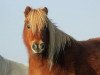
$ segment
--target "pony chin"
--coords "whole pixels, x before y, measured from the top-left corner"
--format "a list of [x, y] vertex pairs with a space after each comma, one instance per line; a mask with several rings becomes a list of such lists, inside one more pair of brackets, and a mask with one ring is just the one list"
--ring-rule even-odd
[[37, 54], [39, 52], [36, 52], [36, 51], [32, 49], [33, 54]]
[[33, 54], [41, 54], [42, 52], [43, 51], [38, 52], [33, 49], [32, 50]]

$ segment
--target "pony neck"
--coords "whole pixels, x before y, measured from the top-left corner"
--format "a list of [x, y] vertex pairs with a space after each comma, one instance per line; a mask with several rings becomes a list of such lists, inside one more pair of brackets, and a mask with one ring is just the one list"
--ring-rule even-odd
[[42, 74], [43, 70], [46, 70], [44, 71], [49, 72], [49, 69], [48, 60], [45, 59], [40, 56], [39, 56], [35, 54], [32, 55], [34, 56], [30, 56], [29, 61], [29, 74], [32, 75], [38, 75]]

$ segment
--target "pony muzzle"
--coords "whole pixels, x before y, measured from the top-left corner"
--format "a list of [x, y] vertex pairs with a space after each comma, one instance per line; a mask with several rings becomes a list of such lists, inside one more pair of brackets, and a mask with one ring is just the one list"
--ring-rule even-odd
[[45, 44], [43, 43], [38, 44], [36, 43], [32, 43], [31, 47], [34, 54], [35, 53], [42, 53], [43, 52], [45, 48]]

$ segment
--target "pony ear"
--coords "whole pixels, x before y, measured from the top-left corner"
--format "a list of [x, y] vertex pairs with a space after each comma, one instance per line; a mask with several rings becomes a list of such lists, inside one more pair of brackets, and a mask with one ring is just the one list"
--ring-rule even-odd
[[27, 6], [25, 9], [24, 13], [25, 17], [29, 14], [28, 13], [33, 9], [31, 7]]
[[48, 14], [48, 10], [47, 7], [44, 7], [42, 10], [47, 14]]

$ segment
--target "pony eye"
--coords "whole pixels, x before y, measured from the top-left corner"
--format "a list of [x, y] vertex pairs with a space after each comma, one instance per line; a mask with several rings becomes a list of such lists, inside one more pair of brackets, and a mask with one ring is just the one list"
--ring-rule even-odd
[[29, 24], [28, 23], [27, 27], [29, 30], [31, 28]]

